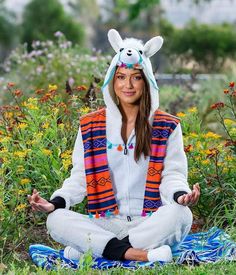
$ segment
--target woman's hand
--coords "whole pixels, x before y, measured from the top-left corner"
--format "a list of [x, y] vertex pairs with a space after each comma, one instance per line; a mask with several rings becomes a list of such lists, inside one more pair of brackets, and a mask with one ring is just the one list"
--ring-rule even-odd
[[33, 211], [45, 212], [47, 213], [51, 212], [55, 210], [55, 206], [51, 203], [41, 197], [40, 198], [39, 192], [35, 189], [34, 188], [32, 195], [28, 195], [28, 200], [31, 206]]
[[185, 194], [179, 197], [178, 197], [177, 201], [179, 205], [180, 204], [186, 206], [193, 206], [197, 204], [200, 196], [200, 187], [198, 183], [194, 185], [193, 184], [193, 189], [191, 193]]

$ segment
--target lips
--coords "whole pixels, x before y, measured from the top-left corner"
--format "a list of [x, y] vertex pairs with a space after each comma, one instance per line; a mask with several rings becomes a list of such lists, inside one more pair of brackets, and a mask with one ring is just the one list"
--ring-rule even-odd
[[127, 96], [131, 96], [135, 95], [135, 92], [123, 92], [123, 94]]

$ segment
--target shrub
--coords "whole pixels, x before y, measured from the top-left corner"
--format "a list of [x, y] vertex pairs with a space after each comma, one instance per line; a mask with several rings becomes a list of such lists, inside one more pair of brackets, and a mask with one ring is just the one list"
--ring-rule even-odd
[[186, 113], [178, 113], [177, 115], [182, 117], [182, 124], [184, 136], [185, 149], [189, 163], [189, 181], [191, 185], [199, 182], [201, 187], [201, 196], [199, 204], [193, 209], [197, 216], [202, 218], [209, 223], [221, 221], [221, 225], [228, 225], [229, 221], [226, 214], [230, 212], [231, 214], [235, 203], [234, 199], [236, 190], [236, 157], [236, 117], [235, 100], [236, 94], [232, 82], [230, 88], [225, 90], [226, 102], [218, 102], [212, 105], [212, 109], [216, 111], [216, 115], [218, 120], [225, 132], [227, 139], [213, 132], [206, 132], [201, 126], [196, 108], [192, 108]]
[[23, 18], [21, 40], [22, 43], [26, 43], [30, 46], [33, 41], [37, 40], [44, 41], [53, 38], [53, 34], [59, 30], [63, 32], [69, 40], [75, 43], [83, 44], [84, 36], [85, 36], [83, 28], [79, 23], [74, 22], [70, 16], [66, 14], [61, 3], [57, 0], [49, 0], [51, 1], [43, 0], [32, 0], [26, 6], [23, 14]]
[[194, 61], [198, 66], [198, 70], [210, 72], [215, 71], [220, 71], [222, 68], [227, 58], [235, 60], [236, 56], [235, 54], [236, 50], [236, 35], [235, 26], [228, 24], [214, 25], [198, 24], [194, 21], [191, 21], [184, 29], [176, 29], [169, 23], [164, 20], [161, 20], [160, 25], [160, 32], [166, 41], [165, 46], [163, 50], [170, 59], [170, 63], [172, 67], [176, 65], [176, 61], [179, 61], [179, 66], [183, 67], [190, 62]]
[[9, 104], [12, 100], [8, 92], [7, 88], [4, 84], [11, 81], [19, 85], [26, 95], [31, 96], [36, 89], [43, 89], [47, 88], [49, 84], [57, 83], [59, 90], [65, 89], [67, 80], [72, 87], [79, 85], [84, 85], [88, 87], [92, 84], [90, 83], [93, 82], [100, 87], [102, 78], [108, 66], [108, 62], [111, 60], [111, 56], [102, 56], [100, 52], [85, 50], [78, 45], [74, 45], [69, 41], [67, 41], [65, 37], [60, 31], [54, 34], [57, 38], [56, 42], [50, 41], [36, 41], [32, 44], [33, 50], [28, 52], [26, 45], [22, 45], [12, 52], [8, 59], [4, 62], [4, 70], [5, 74], [0, 82], [0, 85], [2, 94], [0, 98], [0, 102], [2, 99], [2, 104]]

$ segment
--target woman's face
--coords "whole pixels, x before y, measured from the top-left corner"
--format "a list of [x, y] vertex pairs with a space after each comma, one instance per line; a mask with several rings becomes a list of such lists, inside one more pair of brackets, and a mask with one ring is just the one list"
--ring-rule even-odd
[[136, 69], [132, 69], [120, 67], [118, 67], [115, 74], [113, 83], [116, 96], [119, 98], [120, 104], [125, 105], [136, 105], [142, 95], [145, 86], [145, 82], [140, 70]]

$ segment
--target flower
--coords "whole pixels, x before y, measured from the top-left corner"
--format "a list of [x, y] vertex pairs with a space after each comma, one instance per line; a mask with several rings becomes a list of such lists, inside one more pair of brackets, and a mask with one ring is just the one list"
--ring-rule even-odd
[[191, 144], [189, 145], [184, 147], [184, 150], [186, 153], [189, 152], [193, 150], [193, 146]]
[[21, 90], [17, 89], [18, 90], [13, 91], [13, 94], [18, 97], [22, 96], [22, 94], [23, 94]]
[[52, 153], [52, 151], [48, 149], [42, 149], [43, 154], [47, 156], [51, 155]]
[[188, 111], [188, 112], [192, 113], [196, 113], [197, 112], [197, 108], [195, 107], [191, 107], [193, 108], [189, 108]]
[[205, 136], [205, 138], [210, 138], [217, 139], [221, 137], [221, 136], [212, 132], [209, 132], [203, 136]]
[[218, 102], [216, 103], [212, 105], [211, 104], [211, 109], [219, 109], [224, 107], [225, 106], [223, 102]]
[[15, 83], [14, 82], [10, 82], [6, 85], [9, 87], [14, 87], [15, 85]]
[[224, 121], [225, 125], [230, 127], [231, 126], [236, 123], [236, 121], [235, 121], [231, 119], [226, 118], [225, 120], [224, 118]]
[[230, 82], [229, 85], [229, 87], [233, 88], [235, 84], [234, 82]]
[[227, 90], [226, 88], [224, 91], [224, 94], [228, 94], [229, 92], [228, 88]]
[[19, 123], [18, 126], [18, 128], [23, 129], [25, 129], [28, 125], [29, 124], [23, 123]]
[[34, 92], [39, 95], [44, 93], [44, 89], [38, 89]]
[[86, 91], [87, 89], [88, 88], [84, 85], [80, 85], [82, 86], [78, 86], [74, 89], [76, 90], [79, 91]]
[[58, 89], [58, 86], [57, 85], [53, 85], [49, 84], [49, 91], [53, 91]]
[[201, 163], [204, 165], [206, 165], [210, 163], [209, 159], [204, 159], [206, 160], [202, 160]]
[[27, 151], [17, 151], [13, 153], [13, 155], [20, 158], [24, 158], [27, 154]]
[[25, 169], [22, 165], [18, 165], [17, 168], [17, 172], [16, 170], [17, 173], [21, 173], [25, 171]]
[[48, 122], [44, 122], [42, 126], [42, 128], [47, 129], [48, 128], [50, 124]]
[[181, 112], [177, 113], [177, 116], [180, 117], [185, 117], [187, 115], [185, 113]]
[[19, 211], [26, 208], [27, 206], [25, 203], [23, 204], [19, 204], [15, 209], [15, 211]]
[[31, 182], [31, 180], [27, 178], [24, 178], [20, 180], [20, 184], [23, 185], [27, 184]]
[[190, 133], [189, 136], [193, 138], [197, 138], [199, 136], [194, 132]]

